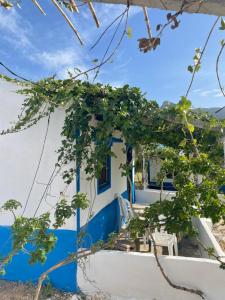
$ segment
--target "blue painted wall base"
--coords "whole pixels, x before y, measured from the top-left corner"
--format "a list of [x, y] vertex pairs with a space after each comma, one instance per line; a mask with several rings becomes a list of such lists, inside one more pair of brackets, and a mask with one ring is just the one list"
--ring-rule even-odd
[[[5, 269], [7, 273], [3, 276], [0, 276], [0, 278], [5, 280], [26, 282], [29, 281], [36, 282], [41, 274], [55, 264], [67, 257], [68, 254], [76, 251], [76, 232], [71, 230], [56, 230], [55, 233], [58, 239], [56, 246], [52, 252], [48, 256], [46, 263], [44, 265], [37, 263], [32, 265], [28, 264], [29, 256], [23, 252], [19, 252], [18, 254], [13, 257], [12, 262], [7, 265]], [[77, 292], [77, 281], [76, 279], [77, 267], [75, 263], [73, 263], [58, 269], [52, 272], [49, 276], [50, 281], [53, 286], [59, 289], [70, 292]], [[0, 226], [0, 254], [2, 258], [9, 253], [11, 249], [11, 228], [6, 226]]]
[[[77, 251], [77, 232], [72, 230], [55, 230], [54, 232], [58, 239], [56, 246], [52, 252], [48, 256], [46, 263], [42, 266], [39, 262], [33, 265], [28, 264], [29, 255], [21, 252], [14, 256], [11, 263], [6, 266], [6, 274], [0, 278], [5, 280], [26, 282], [29, 281], [36, 282], [41, 274], [55, 264], [67, 257], [71, 253]], [[83, 241], [80, 247], [89, 248], [95, 243], [100, 240], [106, 241], [110, 233], [119, 231], [119, 226], [120, 214], [118, 200], [115, 199], [92, 218], [88, 224], [81, 229], [85, 234]], [[49, 274], [49, 280], [53, 286], [59, 289], [70, 292], [78, 292], [77, 281], [77, 267], [76, 263], [72, 263], [57, 270]], [[0, 257], [4, 257], [10, 252], [12, 244], [11, 236], [12, 236], [11, 226], [0, 226]], [[122, 196], [126, 197], [128, 193], [124, 192]]]
[[87, 225], [82, 227], [81, 230], [81, 236], [83, 232], [85, 234], [80, 245], [79, 246], [83, 248], [89, 248], [95, 243], [100, 240], [105, 241], [106, 241], [110, 233], [119, 231], [119, 218], [120, 214], [118, 200], [116, 199], [109, 204], [105, 207], [92, 218]]

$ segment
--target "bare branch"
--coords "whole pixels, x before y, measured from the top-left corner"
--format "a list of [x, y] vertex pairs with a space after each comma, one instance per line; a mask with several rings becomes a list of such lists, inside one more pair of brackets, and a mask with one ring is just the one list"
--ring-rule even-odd
[[70, 0], [71, 7], [72, 7], [75, 12], [79, 13], [78, 7], [75, 1], [76, 0]]
[[146, 7], [143, 7], [144, 17], [145, 15], [145, 20], [147, 28], [149, 39], [153, 38], [152, 37], [151, 28], [148, 14], [147, 9]]
[[124, 11], [111, 22], [106, 28], [97, 40], [93, 45], [91, 48], [91, 50], [96, 47], [97, 43], [98, 44], [105, 34], [117, 20], [123, 16], [126, 12], [128, 8], [126, 8], [125, 11]]
[[220, 18], [221, 17], [217, 17], [211, 28], [209, 32], [203, 48], [203, 50], [202, 50], [198, 60], [194, 69], [193, 72], [191, 80], [185, 95], [187, 98], [188, 96], [194, 81], [196, 73], [197, 68], [195, 68], [199, 65], [200, 65], [202, 57], [203, 57], [205, 51], [211, 36], [216, 25]]
[[41, 12], [42, 14], [46, 15], [45, 11], [43, 9], [40, 4], [39, 4], [37, 0], [32, 0], [33, 2]]
[[63, 16], [67, 22], [68, 24], [74, 32], [76, 35], [81, 45], [83, 45], [83, 41], [82, 41], [80, 36], [78, 32], [75, 28], [71, 21], [60, 6], [56, 0], [52, 0], [52, 1], [56, 7]]
[[100, 24], [95, 12], [94, 7], [91, 1], [87, 0], [87, 3], [93, 17], [97, 27], [98, 29], [100, 26]]
[[[225, 45], [225, 43], [222, 43], [221, 48], [217, 57], [216, 64], [216, 72], [218, 83], [222, 94], [225, 98], [225, 94], [224, 89], [222, 86], [222, 84], [220, 79], [219, 70], [219, 66], [220, 58], [223, 52]], [[217, 113], [224, 109], [225, 107], [224, 105], [223, 107], [216, 111], [216, 113]]]

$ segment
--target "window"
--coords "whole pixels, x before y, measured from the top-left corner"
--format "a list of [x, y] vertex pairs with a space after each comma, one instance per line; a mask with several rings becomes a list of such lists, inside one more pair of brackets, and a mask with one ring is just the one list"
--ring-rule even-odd
[[98, 194], [102, 193], [107, 190], [111, 187], [111, 157], [109, 156], [107, 156], [106, 160], [102, 169], [101, 172], [100, 176], [97, 182], [97, 192]]

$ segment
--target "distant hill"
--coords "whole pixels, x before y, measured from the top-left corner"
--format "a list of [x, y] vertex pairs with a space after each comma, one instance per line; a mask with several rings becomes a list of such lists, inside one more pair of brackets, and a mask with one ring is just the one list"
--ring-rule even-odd
[[[212, 107], [210, 108], [194, 108], [195, 111], [202, 111], [207, 112], [215, 117], [219, 119], [225, 119], [225, 108], [219, 112], [217, 114], [216, 111], [217, 111], [221, 108], [219, 107]], [[168, 101], [164, 101], [162, 105], [161, 104], [161, 108], [164, 108], [175, 105], [175, 103]]]
[[219, 119], [225, 119], [225, 108], [219, 112], [217, 114], [216, 111], [217, 111], [221, 108], [219, 107], [212, 107], [210, 108], [198, 108], [195, 110], [203, 111], [207, 112], [212, 115]]

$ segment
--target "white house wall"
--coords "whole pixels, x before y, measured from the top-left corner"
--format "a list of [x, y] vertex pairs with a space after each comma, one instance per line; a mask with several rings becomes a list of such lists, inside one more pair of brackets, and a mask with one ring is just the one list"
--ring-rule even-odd
[[[24, 206], [31, 186], [40, 156], [46, 130], [47, 126], [47, 119], [45, 118], [32, 127], [22, 132], [0, 136], [0, 207], [6, 201], [10, 199], [16, 199]], [[50, 124], [44, 152], [39, 171], [24, 215], [31, 217], [36, 209], [52, 173], [57, 159], [57, 155], [56, 150], [60, 147], [61, 138], [60, 134], [64, 119], [64, 114], [63, 110], [59, 110], [50, 118]], [[24, 97], [13, 92], [18, 87], [12, 84], [0, 82], [0, 99], [1, 103], [0, 118], [0, 130], [9, 128], [12, 124], [11, 122], [17, 119]], [[43, 200], [37, 215], [48, 211], [53, 212], [53, 209], [60, 196], [60, 192], [64, 191], [65, 185], [60, 175], [56, 176], [49, 189], [47, 195]], [[11, 214], [0, 212], [0, 225], [11, 225], [13, 221]], [[74, 183], [71, 185], [65, 194], [71, 196], [76, 192]], [[74, 220], [69, 220], [64, 228], [71, 229], [75, 229]], [[18, 215], [22, 212], [18, 210]]]
[[[100, 211], [109, 204], [115, 199], [116, 199], [118, 195], [126, 191], [127, 187], [126, 177], [122, 177], [121, 174], [120, 164], [126, 162], [126, 154], [121, 149], [125, 146], [121, 143], [113, 143], [112, 147], [112, 151], [116, 154], [117, 158], [113, 157], [111, 159], [111, 187], [104, 192], [98, 195], [97, 192], [97, 180], [93, 180], [92, 182], [88, 182], [83, 168], [81, 168], [80, 177], [80, 191], [87, 194], [90, 204], [92, 208], [91, 212], [92, 218]], [[80, 223], [81, 227], [87, 223], [88, 217], [89, 209], [81, 212], [81, 216]]]
[[[81, 291], [87, 295], [99, 295], [99, 292], [106, 295], [100, 299], [112, 299], [154, 300], [197, 300], [202, 299], [197, 295], [173, 288], [168, 284], [160, 271], [153, 254], [136, 252], [106, 251], [101, 251], [89, 257], [89, 261], [86, 264], [85, 273], [79, 267], [78, 278], [78, 283]], [[224, 270], [220, 269], [220, 264], [216, 261], [207, 259], [169, 256], [160, 256], [159, 259], [166, 274], [173, 283], [178, 285], [201, 290], [204, 294], [206, 300], [223, 300], [225, 292], [225, 283]], [[95, 296], [88, 296], [92, 299], [96, 299]]]
[[[19, 201], [24, 205], [29, 193], [40, 156], [47, 125], [47, 119], [43, 119], [38, 124], [27, 130], [18, 133], [0, 136], [0, 207], [9, 199], [15, 199]], [[13, 257], [12, 261], [6, 267], [6, 273], [2, 278], [6, 280], [35, 282], [43, 272], [65, 258], [68, 254], [76, 251], [77, 247], [77, 238], [75, 216], [61, 228], [53, 231], [57, 238], [57, 242], [54, 250], [50, 252], [44, 265], [37, 263], [31, 266], [29, 262], [29, 255], [22, 251]], [[52, 172], [57, 161], [57, 155], [56, 151], [60, 145], [60, 134], [63, 123], [64, 115], [63, 110], [59, 110], [51, 117], [49, 129], [43, 156], [38, 174], [24, 216], [29, 217], [33, 216], [41, 198], [46, 184], [49, 180]], [[10, 128], [10, 122], [16, 120], [19, 113], [21, 105], [24, 99], [23, 97], [14, 93], [17, 86], [0, 81], [0, 101], [1, 105], [0, 116], [0, 130]], [[61, 289], [73, 292], [77, 291], [76, 272], [77, 268], [75, 263], [61, 268], [50, 274], [49, 278], [52, 285]], [[11, 226], [13, 221], [11, 214], [0, 211], [0, 252], [3, 257], [8, 255], [11, 251], [12, 239], [12, 230]], [[54, 207], [65, 187], [65, 186], [59, 173], [52, 183], [48, 192], [48, 196], [44, 198], [36, 215], [49, 211], [52, 213], [52, 222], [53, 218]], [[65, 193], [69, 198], [76, 192], [75, 183], [72, 183]], [[22, 210], [18, 210], [17, 215], [21, 215]]]
[[[41, 153], [42, 148], [47, 126], [47, 118], [40, 121], [34, 126], [22, 132], [0, 136], [0, 208], [8, 199], [14, 199], [19, 201], [24, 206], [29, 193]], [[122, 144], [117, 142], [112, 145], [112, 150], [116, 153], [117, 157], [111, 159], [111, 188], [95, 197], [97, 186], [97, 180], [91, 183], [87, 182], [85, 172], [81, 168], [80, 185], [80, 191], [87, 194], [91, 205], [93, 202], [92, 216], [88, 230], [88, 234], [91, 234], [94, 242], [100, 239], [106, 239], [109, 233], [118, 229], [118, 204], [116, 200], [118, 194], [126, 191], [126, 178], [121, 176], [120, 164], [126, 162], [126, 156], [122, 151]], [[77, 250], [78, 244], [78, 218], [75, 216], [68, 220], [64, 226], [54, 232], [58, 240], [56, 246], [49, 255], [45, 265], [37, 264], [30, 266], [29, 261], [29, 255], [21, 252], [14, 256], [12, 261], [6, 268], [6, 273], [3, 279], [18, 281], [36, 281], [42, 272], [49, 268]], [[64, 111], [59, 109], [51, 116], [49, 129], [45, 147], [39, 170], [34, 185], [24, 216], [28, 217], [32, 217], [42, 197], [44, 191], [57, 161], [57, 155], [56, 150], [61, 146], [61, 138], [60, 134], [64, 120]], [[10, 122], [17, 120], [24, 97], [15, 93], [17, 86], [0, 81], [0, 101], [1, 105], [0, 116], [0, 130], [7, 129], [11, 126]], [[77, 191], [76, 182], [76, 178], [65, 191], [66, 186], [62, 179], [61, 175], [62, 169], [51, 184], [47, 196], [43, 198], [37, 213], [39, 215], [47, 211], [51, 212], [52, 221], [54, 221], [54, 207], [60, 197], [60, 193], [64, 191], [65, 196], [71, 198]], [[50, 274], [50, 280], [53, 286], [69, 291], [73, 292], [77, 291], [76, 271], [77, 267], [75, 263], [66, 266]], [[1, 256], [7, 256], [11, 250], [12, 238], [12, 230], [11, 226], [13, 222], [12, 214], [0, 211], [0, 250]], [[87, 220], [88, 210], [81, 212], [80, 226], [83, 226]], [[22, 212], [21, 208], [17, 213], [19, 217]], [[19, 270], [23, 269], [22, 274]]]

